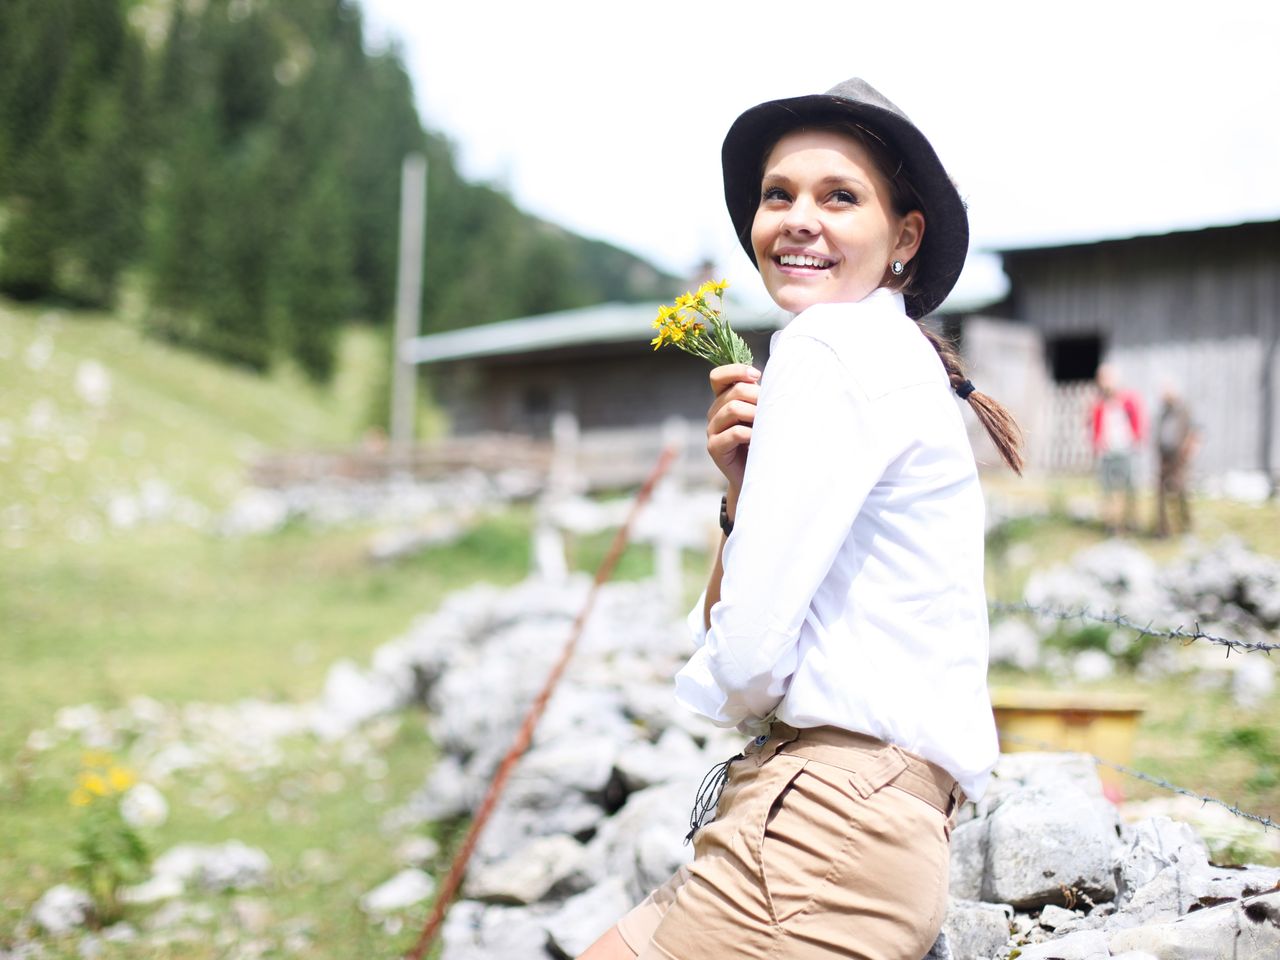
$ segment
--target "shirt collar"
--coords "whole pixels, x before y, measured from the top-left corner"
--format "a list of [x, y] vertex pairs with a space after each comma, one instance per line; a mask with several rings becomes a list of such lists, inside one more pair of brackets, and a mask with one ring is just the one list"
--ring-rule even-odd
[[[903, 294], [885, 287], [878, 287], [861, 300], [845, 304], [836, 302], [812, 305], [816, 307], [826, 307], [843, 306], [859, 313], [870, 311], [882, 312], [887, 315], [899, 315], [904, 319], [909, 319], [906, 314], [905, 299]], [[789, 314], [783, 324], [784, 328], [801, 314]]]

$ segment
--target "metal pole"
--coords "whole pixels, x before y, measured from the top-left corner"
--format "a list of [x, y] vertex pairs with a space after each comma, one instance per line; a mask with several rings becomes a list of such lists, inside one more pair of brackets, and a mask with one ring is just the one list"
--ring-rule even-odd
[[416, 403], [416, 365], [403, 359], [402, 354], [405, 344], [418, 335], [421, 313], [422, 275], [426, 196], [426, 159], [422, 154], [410, 153], [403, 159], [400, 218], [399, 255], [390, 424], [392, 453], [398, 458], [404, 458], [411, 450], [414, 438], [414, 418]]

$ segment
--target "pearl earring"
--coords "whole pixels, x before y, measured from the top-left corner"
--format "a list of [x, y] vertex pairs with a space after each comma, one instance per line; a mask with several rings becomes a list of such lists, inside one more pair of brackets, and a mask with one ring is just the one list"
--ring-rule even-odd
[[890, 266], [891, 271], [894, 276], [900, 276], [904, 273], [905, 267], [901, 260], [897, 260], [895, 259]]

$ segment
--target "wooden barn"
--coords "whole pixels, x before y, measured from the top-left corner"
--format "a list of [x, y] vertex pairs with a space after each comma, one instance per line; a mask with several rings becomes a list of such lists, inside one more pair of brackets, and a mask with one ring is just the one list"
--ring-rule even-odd
[[[999, 251], [1011, 284], [1009, 297], [992, 316], [964, 318], [963, 350], [976, 368], [974, 379], [1011, 394], [1012, 403], [1028, 430], [1033, 464], [1054, 471], [1087, 471], [1091, 462], [1085, 420], [1094, 395], [1092, 380], [1101, 361], [1115, 363], [1125, 384], [1142, 395], [1149, 417], [1154, 417], [1165, 385], [1172, 385], [1187, 399], [1203, 436], [1194, 471], [1199, 479], [1242, 470], [1276, 478], [1280, 461], [1280, 221], [1268, 221], [1116, 239]], [[1146, 450], [1145, 470], [1151, 471], [1152, 452]], [[1010, 365], [1009, 356], [1025, 358]]]
[[[707, 362], [670, 347], [655, 352], [650, 344], [658, 304], [605, 304], [418, 337], [406, 344], [402, 355], [422, 368], [423, 381], [447, 415], [451, 434], [459, 438], [509, 434], [549, 440], [556, 425], [576, 436], [583, 469], [605, 486], [612, 475], [622, 485], [642, 477], [659, 452], [672, 422], [685, 423], [686, 463], [712, 470], [702, 451], [706, 442], [701, 418], [711, 401]], [[770, 335], [786, 320], [781, 311], [761, 312], [731, 301], [724, 307], [736, 330], [750, 343], [758, 365], [765, 363]]]

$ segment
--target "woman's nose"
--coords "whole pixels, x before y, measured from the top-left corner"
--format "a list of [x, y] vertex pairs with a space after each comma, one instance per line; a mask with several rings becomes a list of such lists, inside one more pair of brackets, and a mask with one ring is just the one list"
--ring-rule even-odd
[[816, 207], [812, 203], [802, 198], [797, 198], [790, 206], [783, 221], [782, 227], [786, 232], [811, 234], [816, 233], [820, 230]]

